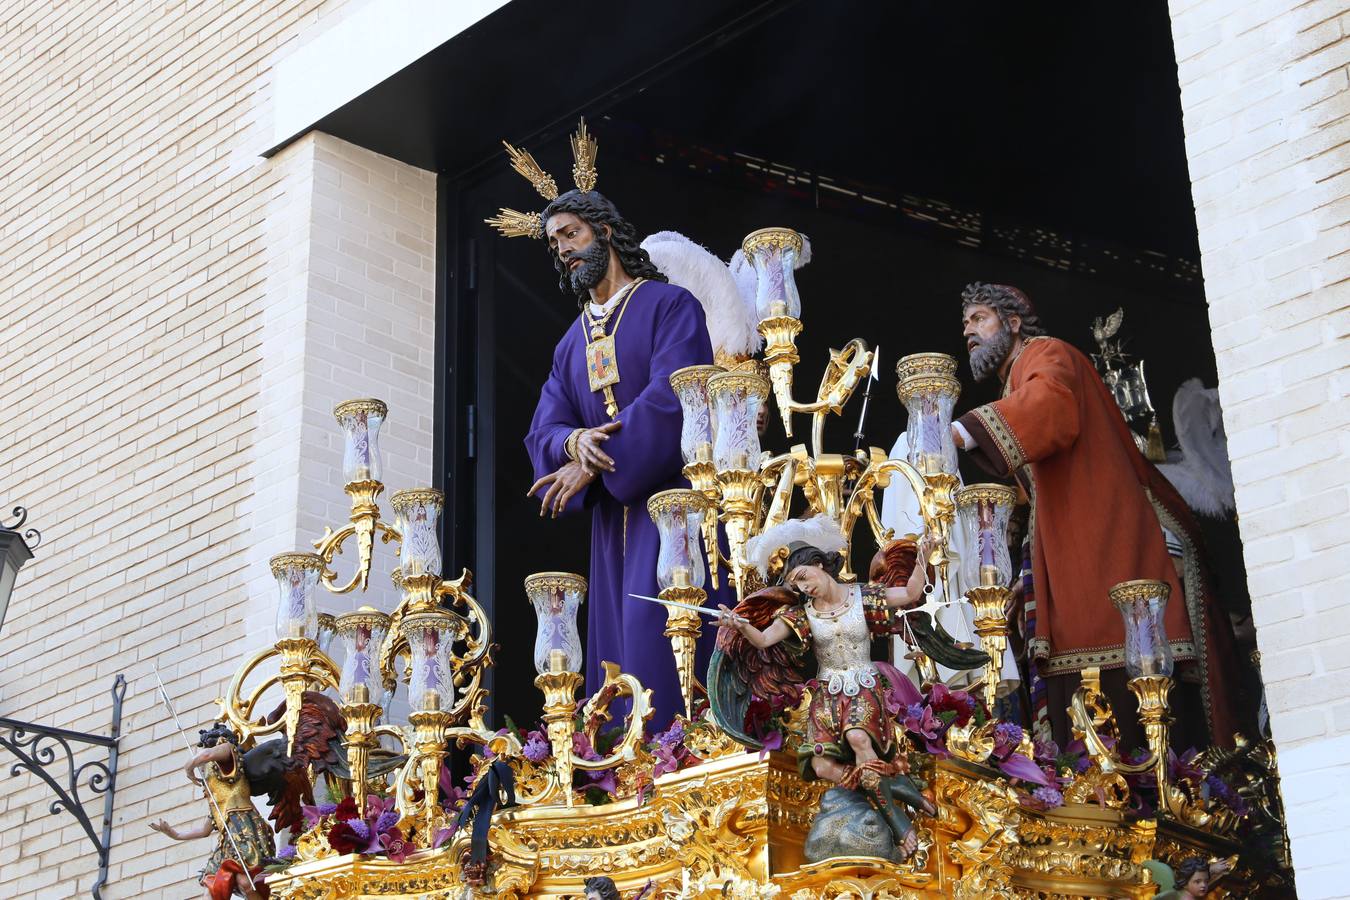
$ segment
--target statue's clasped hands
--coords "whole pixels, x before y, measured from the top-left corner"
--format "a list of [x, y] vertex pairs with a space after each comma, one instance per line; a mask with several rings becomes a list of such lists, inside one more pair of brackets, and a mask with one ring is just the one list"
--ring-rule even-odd
[[614, 460], [599, 448], [616, 431], [623, 426], [621, 421], [614, 421], [597, 427], [577, 432], [574, 443], [573, 458], [553, 473], [543, 476], [532, 485], [526, 496], [534, 496], [541, 488], [549, 487], [541, 499], [540, 516], [549, 515], [553, 518], [559, 517], [573, 497], [586, 489], [600, 472], [615, 472], [616, 468]]

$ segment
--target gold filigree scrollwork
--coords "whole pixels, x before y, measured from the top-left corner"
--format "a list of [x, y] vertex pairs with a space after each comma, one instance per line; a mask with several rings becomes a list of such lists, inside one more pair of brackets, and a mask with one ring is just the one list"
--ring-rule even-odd
[[[306, 690], [338, 689], [340, 671], [319, 649], [317, 643], [309, 638], [279, 639], [274, 646], [259, 651], [248, 658], [231, 679], [224, 697], [216, 700], [221, 716], [241, 736], [241, 749], [248, 749], [258, 738], [284, 730], [293, 741], [300, 712], [300, 695]], [[263, 724], [256, 716], [258, 703], [269, 689], [281, 685], [286, 701], [286, 715], [271, 724]], [[244, 697], [244, 684], [258, 667], [272, 659], [280, 659], [279, 670], [259, 683]]]
[[[336, 531], [326, 526], [323, 536], [313, 541], [316, 552], [324, 560], [325, 568], [321, 575], [321, 581], [330, 592], [338, 594], [348, 593], [358, 588], [364, 592], [367, 588], [373, 556], [374, 538], [378, 532], [383, 543], [402, 540], [397, 529], [381, 519], [376, 499], [384, 487], [380, 481], [351, 481], [343, 489], [352, 499], [351, 521]], [[335, 556], [341, 554], [343, 546], [351, 537], [356, 537], [358, 557], [356, 568], [351, 578], [343, 585], [337, 585], [337, 572], [331, 568]]]

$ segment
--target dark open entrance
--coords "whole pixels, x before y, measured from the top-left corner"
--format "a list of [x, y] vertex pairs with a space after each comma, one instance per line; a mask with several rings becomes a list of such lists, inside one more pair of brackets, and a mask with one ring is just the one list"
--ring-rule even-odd
[[[583, 112], [600, 143], [600, 187], [644, 233], [673, 228], [727, 258], [753, 228], [785, 224], [811, 236], [816, 258], [799, 276], [805, 326], [797, 394], [814, 389], [827, 349], [857, 335], [883, 348], [884, 359], [868, 425], [868, 441], [888, 448], [905, 420], [894, 393], [893, 361], [905, 353], [934, 349], [962, 356], [956, 297], [969, 280], [1017, 283], [1033, 297], [1052, 333], [1091, 350], [1091, 320], [1124, 306], [1131, 352], [1148, 360], [1150, 386], [1170, 443], [1170, 397], [1185, 378], [1216, 379], [1201, 281], [1169, 19], [1165, 3], [1020, 7], [941, 3], [879, 4], [858, 0], [768, 3], [698, 2], [673, 7], [581, 1], [562, 8], [536, 0], [517, 0], [316, 127], [440, 174], [439, 361], [437, 475], [448, 494], [447, 559], [475, 570], [479, 598], [495, 613], [501, 650], [493, 693], [497, 708], [530, 718], [537, 709], [532, 656], [534, 621], [519, 585], [530, 571], [587, 569], [588, 523], [544, 521], [524, 495], [531, 477], [522, 441], [556, 341], [577, 311], [560, 293], [540, 242], [500, 239], [481, 222], [500, 205], [537, 209], [543, 202], [505, 164], [499, 138], [527, 147], [566, 189], [571, 163], [566, 138]], [[857, 399], [826, 434], [830, 450], [851, 449]], [[1226, 593], [1246, 592], [1240, 560], [1220, 560]], [[960, 409], [991, 398], [992, 387], [972, 385], [967, 378]], [[776, 423], [767, 446], [785, 444]]]

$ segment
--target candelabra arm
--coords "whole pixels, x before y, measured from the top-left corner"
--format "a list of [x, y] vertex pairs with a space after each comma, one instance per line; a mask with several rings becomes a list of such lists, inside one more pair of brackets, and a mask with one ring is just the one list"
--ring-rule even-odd
[[990, 657], [985, 669], [983, 692], [986, 705], [992, 712], [997, 694], [997, 687], [1001, 676], [1003, 656], [1007, 646], [1008, 636], [1007, 604], [1012, 592], [1006, 586], [988, 585], [968, 589], [967, 596], [975, 611], [974, 628], [980, 639], [981, 647]]
[[789, 518], [792, 493], [797, 473], [797, 458], [792, 454], [783, 454], [764, 461], [760, 470], [761, 481], [766, 487], [773, 486], [773, 492], [769, 505], [762, 522], [761, 531], [781, 524]]
[[[667, 625], [663, 633], [670, 641], [675, 660], [678, 679], [688, 721], [693, 722], [693, 708], [695, 689], [697, 684], [696, 661], [696, 644], [702, 628], [701, 616], [694, 611], [674, 606], [667, 606]], [[701, 606], [708, 596], [702, 588], [678, 585], [660, 590], [660, 599], [693, 606]]]
[[606, 678], [600, 689], [587, 702], [582, 711], [584, 730], [593, 745], [596, 732], [603, 723], [610, 720], [609, 708], [613, 701], [622, 697], [631, 697], [632, 706], [624, 736], [608, 755], [597, 760], [574, 759], [574, 767], [589, 771], [608, 769], [626, 760], [634, 759], [643, 742], [645, 722], [652, 716], [651, 695], [653, 691], [644, 688], [635, 676], [620, 671], [616, 663], [602, 662]]
[[[259, 738], [286, 729], [292, 741], [298, 722], [301, 696], [304, 690], [330, 688], [337, 690], [340, 672], [334, 663], [318, 649], [317, 643], [308, 638], [280, 639], [274, 646], [258, 651], [238, 669], [228, 686], [225, 697], [216, 700], [222, 716], [241, 736], [241, 748], [246, 749]], [[266, 691], [278, 684], [282, 686], [286, 699], [286, 715], [270, 725], [254, 719], [257, 706]], [[242, 693], [245, 680], [264, 662], [277, 657], [281, 659], [280, 672], [267, 677], [243, 698]]]
[[[358, 587], [364, 592], [367, 588], [372, 561], [375, 534], [379, 533], [386, 544], [393, 540], [401, 541], [401, 536], [397, 529], [382, 521], [376, 498], [383, 490], [383, 483], [373, 480], [352, 481], [343, 487], [352, 500], [351, 521], [336, 531], [326, 526], [323, 536], [313, 541], [316, 552], [324, 561], [325, 567], [320, 577], [322, 582], [331, 592], [339, 594], [349, 593]], [[340, 554], [346, 541], [354, 536], [357, 542], [358, 563], [351, 579], [344, 585], [336, 586], [337, 574], [330, 567], [336, 554]]]
[[584, 681], [583, 675], [563, 668], [562, 651], [556, 650], [551, 654], [549, 671], [539, 674], [534, 683], [545, 695], [542, 717], [550, 744], [553, 787], [540, 796], [540, 801], [547, 801], [560, 792], [567, 806], [573, 806], [575, 802], [572, 789], [574, 716], [576, 691]]
[[[1089, 667], [1082, 671], [1080, 684], [1072, 696], [1068, 711], [1075, 736], [1083, 741], [1090, 756], [1097, 762], [1103, 773], [1139, 774], [1155, 769], [1159, 761], [1157, 752], [1151, 747], [1149, 758], [1137, 763], [1125, 763], [1102, 739], [1099, 729], [1105, 726], [1109, 734], [1114, 734], [1116, 730], [1113, 712], [1106, 697], [1100, 691], [1100, 676], [1098, 667]], [[1165, 769], [1165, 747], [1163, 753], [1163, 764]]]
[[380, 745], [374, 729], [381, 712], [380, 705], [368, 702], [354, 702], [341, 705], [341, 709], [347, 724], [345, 740], [352, 792], [360, 817], [365, 818], [368, 796], [368, 767], [370, 752]]

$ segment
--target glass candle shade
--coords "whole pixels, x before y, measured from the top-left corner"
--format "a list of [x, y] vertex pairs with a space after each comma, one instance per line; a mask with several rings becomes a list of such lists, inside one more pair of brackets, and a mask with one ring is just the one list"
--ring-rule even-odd
[[898, 384], [915, 375], [949, 376], [955, 378], [958, 368], [958, 360], [949, 354], [933, 352], [923, 352], [904, 356], [897, 361], [895, 369]]
[[576, 574], [561, 572], [542, 572], [528, 576], [524, 582], [526, 594], [536, 613], [538, 621], [534, 657], [537, 673], [542, 674], [551, 671], [551, 658], [558, 653], [563, 670], [579, 673], [583, 660], [582, 648], [577, 626], [577, 614], [585, 599], [587, 583], [584, 578]]
[[697, 365], [678, 369], [670, 375], [671, 386], [682, 407], [681, 450], [684, 462], [687, 466], [697, 461], [711, 461], [714, 435], [707, 385], [711, 377], [726, 370], [714, 365]]
[[441, 491], [427, 488], [396, 491], [391, 498], [391, 504], [396, 514], [396, 525], [402, 537], [400, 544], [400, 572], [404, 577], [425, 574], [441, 575], [442, 560], [437, 529], [445, 498]]
[[702, 552], [701, 529], [708, 501], [699, 490], [673, 489], [654, 494], [648, 501], [648, 512], [658, 529], [660, 542], [657, 564], [657, 577], [660, 588], [679, 587], [704, 588], [706, 567]]
[[960, 489], [955, 493], [962, 531], [971, 538], [965, 545], [973, 549], [962, 561], [962, 574], [965, 586], [1006, 587], [1010, 585], [1013, 572], [1007, 541], [1009, 519], [1018, 495], [1013, 488], [998, 484], [973, 484]]
[[317, 616], [317, 631], [316, 642], [322, 654], [329, 655], [333, 640], [336, 635], [336, 619], [331, 613], [321, 612]]
[[408, 615], [400, 622], [399, 631], [407, 642], [411, 657], [409, 676], [409, 703], [414, 711], [448, 711], [453, 707], [455, 698], [451, 657], [452, 646], [456, 636], [456, 621], [450, 613], [438, 610]]
[[756, 274], [756, 309], [760, 320], [781, 315], [800, 319], [801, 304], [794, 273], [800, 261], [804, 245], [801, 235], [791, 229], [774, 227], [761, 229], [750, 234], [743, 241], [742, 250]]
[[713, 462], [718, 472], [739, 469], [757, 470], [760, 453], [758, 426], [759, 411], [768, 396], [769, 382], [761, 376], [746, 372], [724, 372], [710, 377], [708, 384], [714, 440], [713, 447]]
[[1172, 650], [1166, 634], [1164, 618], [1171, 587], [1166, 582], [1150, 580], [1134, 580], [1117, 584], [1110, 589], [1109, 597], [1122, 616], [1125, 633], [1125, 668], [1129, 679], [1144, 676], [1171, 676], [1173, 671]]
[[956, 360], [944, 354], [928, 353], [903, 357], [897, 365], [897, 373], [905, 373], [897, 388], [897, 392], [908, 413], [907, 438], [909, 450], [908, 461], [924, 475], [944, 473], [954, 475], [957, 471], [956, 447], [951, 434], [952, 411], [960, 392], [960, 384], [954, 375]]
[[324, 567], [323, 559], [315, 554], [297, 552], [277, 555], [270, 559], [271, 571], [276, 579], [279, 593], [276, 620], [276, 635], [278, 639], [305, 638], [318, 638], [318, 616], [314, 594]]
[[345, 652], [338, 691], [344, 703], [369, 703], [382, 704], [384, 692], [383, 681], [379, 667], [379, 654], [390, 623], [390, 618], [372, 607], [364, 606], [355, 612], [343, 615], [335, 620], [335, 628]]
[[345, 483], [382, 480], [378, 438], [380, 428], [387, 414], [387, 407], [384, 402], [373, 399], [357, 399], [344, 402], [335, 407], [334, 414], [344, 433], [344, 452], [343, 471]]

